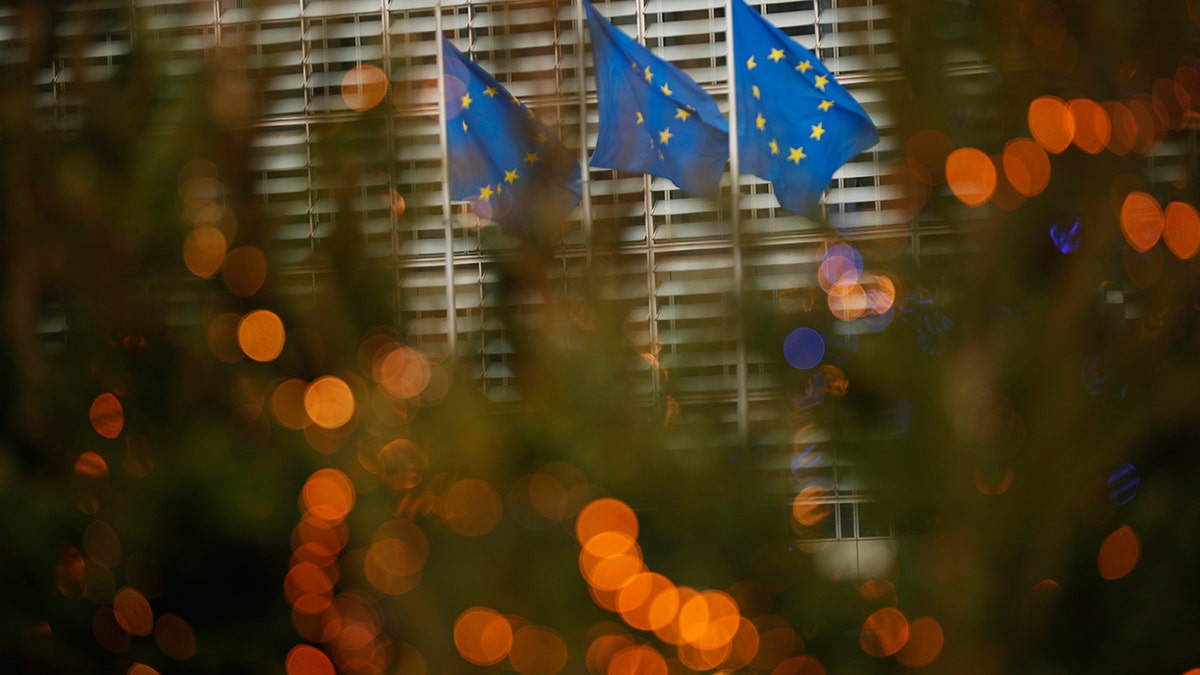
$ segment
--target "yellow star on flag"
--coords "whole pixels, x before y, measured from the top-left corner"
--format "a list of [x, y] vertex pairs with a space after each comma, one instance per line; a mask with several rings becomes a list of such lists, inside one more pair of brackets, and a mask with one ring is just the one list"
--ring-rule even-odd
[[799, 164], [799, 161], [807, 156], [803, 151], [802, 147], [798, 148], [789, 148], [790, 151], [788, 159], [796, 164]]
[[516, 169], [510, 170], [505, 170], [505, 182], [511, 184], [516, 181], [519, 177], [518, 173]]
[[673, 92], [666, 83], [660, 89], [665, 96], [671, 96]]
[[777, 142], [774, 138], [767, 144], [771, 150], [771, 155], [775, 155], [779, 154], [779, 150]]
[[468, 92], [461, 97], [461, 106], [463, 110], [469, 109], [472, 100]]
[[817, 107], [824, 112], [826, 112], [835, 105], [832, 100], [823, 100]]
[[755, 122], [758, 130], [765, 130], [765, 126], [766, 120], [764, 116], [760, 113], [758, 113]]
[[818, 75], [815, 80], [814, 85], [818, 90], [824, 91], [825, 86], [828, 84], [828, 77], [824, 75]]
[[747, 69], [750, 70], [754, 69], [757, 65], [755, 61], [753, 56], [748, 58], [746, 63]]
[[464, 119], [461, 124], [462, 128], [464, 132], [468, 130], [468, 125], [467, 123]]
[[488, 86], [484, 91], [485, 95], [490, 97], [494, 97], [497, 92], [495, 88]]
[[794, 69], [802, 72], [800, 73], [805, 73], [813, 67], [810, 61], [806, 60], [797, 65]]
[[484, 185], [480, 191], [479, 198], [484, 200], [489, 199], [493, 195], [493, 191], [490, 185]]
[[679, 119], [685, 121], [690, 117], [691, 113], [686, 110], [682, 108], [678, 108], [675, 115], [675, 119]]
[[637, 124], [640, 124], [639, 125], [644, 123], [644, 119], [643, 114], [639, 111], [636, 112], [637, 120]]
[[527, 152], [525, 156], [524, 161], [528, 163], [533, 164], [537, 163], [540, 159], [538, 153]]
[[547, 139], [545, 133], [540, 132], [534, 136], [535, 140], [540, 144], [544, 144]]
[[660, 144], [666, 145], [673, 136], [670, 131], [669, 128], [665, 128], [663, 131], [659, 132], [659, 140]]
[[647, 66], [644, 71], [644, 77], [647, 82], [651, 82], [653, 79], [653, 74], [651, 71], [649, 66]]
[[760, 99], [760, 91], [757, 85], [752, 85], [752, 93], [755, 99]]
[[768, 58], [772, 61], [777, 63], [784, 58], [784, 50], [776, 48], [772, 48], [770, 54]]
[[811, 126], [812, 133], [810, 137], [819, 141], [820, 141], [822, 136], [825, 132], [825, 131], [821, 122], [816, 125]]

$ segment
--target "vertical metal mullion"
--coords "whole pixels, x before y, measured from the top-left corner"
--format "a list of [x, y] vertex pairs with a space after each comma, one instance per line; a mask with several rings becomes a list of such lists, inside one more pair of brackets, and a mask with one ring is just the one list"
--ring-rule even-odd
[[[656, 253], [654, 241], [653, 205], [652, 192], [652, 178], [648, 175], [643, 175], [643, 189], [645, 249], [649, 343], [648, 349], [658, 362], [660, 367], [652, 368], [651, 373], [652, 396], [656, 399], [661, 395], [662, 380], [661, 375], [662, 350], [660, 345], [658, 323], [658, 288], [656, 282]], [[646, 38], [645, 9], [645, 0], [637, 0], [636, 7], [637, 41], [645, 46]]]
[[586, 71], [584, 63], [584, 9], [581, 0], [576, 0], [576, 19], [575, 23], [577, 35], [576, 57], [577, 61], [576, 72], [579, 100], [579, 156], [581, 187], [581, 201], [586, 261], [586, 269], [590, 271], [593, 261], [593, 230], [590, 187], [590, 172], [587, 153], [588, 137]]
[[726, 5], [726, 28], [729, 118], [730, 129], [729, 140], [731, 184], [730, 208], [731, 214], [731, 229], [734, 281], [733, 279], [735, 322], [735, 367], [737, 420], [739, 441], [744, 446], [749, 445], [749, 415], [747, 362], [744, 314], [744, 275], [740, 226], [740, 173], [736, 81], [736, 56], [734, 46], [733, 17], [733, 3], [741, 0], [727, 0]]
[[445, 251], [444, 265], [446, 278], [448, 347], [452, 363], [457, 362], [457, 310], [454, 266], [453, 233], [453, 226], [450, 202], [449, 178], [448, 136], [446, 128], [446, 86], [444, 72], [444, 56], [442, 42], [443, 37], [441, 0], [435, 2], [435, 28], [438, 100], [437, 104], [441, 161], [441, 186]]
[[[397, 172], [395, 130], [396, 132], [396, 106], [389, 105], [386, 109], [385, 118], [386, 147], [388, 176], [393, 177], [389, 181], [388, 205], [391, 275], [391, 281], [393, 285], [392, 308], [398, 316], [402, 310], [401, 303], [398, 230], [399, 219], [394, 207], [394, 178]], [[385, 74], [391, 81], [392, 65], [390, 30], [390, 13], [387, 0], [380, 0], [381, 22], [381, 45]]]

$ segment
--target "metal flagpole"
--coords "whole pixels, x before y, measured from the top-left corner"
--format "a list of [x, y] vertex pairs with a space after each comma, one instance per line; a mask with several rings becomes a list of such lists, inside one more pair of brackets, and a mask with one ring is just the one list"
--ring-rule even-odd
[[584, 62], [584, 15], [583, 0], [576, 1], [577, 60], [576, 72], [579, 89], [579, 131], [580, 135], [579, 160], [581, 171], [581, 201], [586, 253], [586, 265], [590, 269], [593, 259], [593, 229], [590, 196], [590, 175], [587, 152], [588, 138], [587, 115], [586, 70]]
[[454, 266], [453, 231], [449, 183], [449, 164], [445, 74], [442, 26], [441, 0], [435, 2], [435, 38], [438, 44], [436, 52], [439, 132], [440, 149], [442, 162], [441, 185], [445, 247], [445, 261], [447, 312], [446, 316], [449, 354], [452, 362], [457, 361], [457, 315]]
[[731, 186], [731, 230], [733, 253], [734, 290], [736, 318], [736, 368], [737, 390], [737, 418], [739, 438], [744, 446], [749, 444], [748, 372], [744, 312], [744, 278], [740, 226], [739, 198], [740, 194], [740, 177], [736, 81], [736, 67], [733, 30], [733, 3], [742, 0], [726, 0], [725, 14], [726, 24], [729, 118], [729, 143]]

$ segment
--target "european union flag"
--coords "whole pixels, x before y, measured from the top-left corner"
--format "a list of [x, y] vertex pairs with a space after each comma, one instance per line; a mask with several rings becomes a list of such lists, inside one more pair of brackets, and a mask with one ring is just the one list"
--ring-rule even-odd
[[534, 113], [496, 81], [489, 73], [466, 57], [443, 37], [450, 195], [451, 199], [469, 201], [478, 216], [509, 226], [521, 226], [540, 221], [561, 221], [581, 199], [580, 168], [576, 159], [548, 129], [535, 119]]
[[815, 206], [835, 171], [852, 157], [878, 143], [879, 133], [863, 108], [832, 76], [818, 59], [741, 0], [731, 0], [735, 66], [739, 169], [771, 181], [780, 204], [787, 210], [802, 213]]
[[728, 125], [712, 96], [676, 66], [659, 58], [607, 21], [587, 0], [583, 0], [588, 15], [599, 107], [599, 138], [590, 162], [594, 166], [655, 175], [669, 179], [689, 193], [702, 195], [716, 193], [728, 156]]

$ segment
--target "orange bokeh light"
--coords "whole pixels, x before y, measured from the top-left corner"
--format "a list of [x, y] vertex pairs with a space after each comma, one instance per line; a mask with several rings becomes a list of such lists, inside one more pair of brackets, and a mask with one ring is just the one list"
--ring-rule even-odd
[[159, 671], [147, 665], [140, 663], [133, 663], [126, 672], [126, 675], [160, 675]]
[[771, 671], [771, 675], [825, 675], [826, 671], [822, 663], [817, 658], [810, 656], [802, 655], [789, 658], [783, 661]]
[[376, 66], [367, 64], [354, 67], [347, 71], [343, 78], [341, 86], [341, 95], [346, 106], [354, 111], [363, 112], [371, 109], [378, 105], [385, 97], [388, 89], [388, 80], [386, 74]]
[[1042, 96], [1031, 102], [1028, 111], [1028, 123], [1032, 137], [1051, 154], [1062, 153], [1071, 143], [1075, 135], [1076, 122], [1070, 107], [1060, 98], [1052, 96]]
[[528, 625], [520, 628], [513, 633], [511, 650], [509, 654], [509, 660], [514, 670], [521, 675], [555, 675], [565, 666], [568, 656], [568, 649], [565, 641], [559, 633], [547, 627], [534, 625]]
[[169, 658], [176, 660], [185, 660], [194, 656], [196, 649], [195, 635], [189, 624], [182, 618], [174, 614], [166, 613], [159, 618], [154, 627], [154, 640], [161, 651]]
[[1165, 128], [1155, 111], [1153, 101], [1147, 97], [1135, 97], [1124, 104], [1131, 113], [1136, 121], [1137, 133], [1133, 150], [1139, 153], [1144, 153], [1164, 139], [1165, 133]]
[[[681, 633], [678, 612], [676, 613], [672, 620], [654, 631], [655, 635], [665, 643], [673, 645], [680, 645], [686, 642]], [[692, 599], [698, 596], [699, 592], [690, 587], [684, 586], [678, 586], [676, 589], [678, 596], [677, 604], [680, 608]]]
[[915, 133], [907, 140], [905, 148], [908, 159], [907, 165], [919, 181], [927, 185], [937, 185], [945, 180], [944, 167], [946, 159], [955, 148], [953, 141], [945, 133], [932, 129], [925, 129]]
[[773, 615], [762, 615], [753, 620], [759, 639], [758, 652], [749, 664], [755, 670], [768, 671], [773, 669], [782, 662], [798, 652], [803, 653], [805, 648], [789, 622], [781, 616]]
[[806, 527], [814, 526], [832, 514], [832, 505], [825, 500], [829, 497], [829, 492], [822, 487], [810, 485], [799, 491], [792, 504], [792, 517], [794, 521]]
[[326, 570], [313, 563], [301, 561], [291, 566], [284, 580], [284, 589], [286, 598], [295, 611], [305, 614], [320, 614], [332, 603], [334, 581]]
[[674, 584], [666, 577], [658, 573], [644, 572], [636, 575], [618, 591], [616, 603], [620, 614], [627, 624], [640, 630], [653, 631], [663, 627], [675, 619], [679, 608], [679, 594]]
[[210, 278], [219, 271], [225, 259], [227, 246], [224, 234], [217, 228], [205, 225], [193, 229], [186, 238], [183, 247], [183, 258], [188, 270], [197, 277]]
[[382, 387], [393, 397], [403, 400], [414, 398], [420, 395], [428, 386], [432, 376], [432, 368], [427, 357], [418, 350], [393, 343], [373, 365], [373, 374]]
[[285, 660], [286, 675], [337, 675], [334, 667], [328, 656], [318, 649], [309, 645], [297, 645], [290, 650]]
[[154, 625], [153, 612], [149, 603], [143, 594], [129, 586], [118, 591], [113, 600], [113, 611], [117, 622], [129, 634], [137, 636], [146, 636], [152, 633]]
[[827, 303], [831, 313], [841, 321], [851, 321], [861, 317], [870, 309], [868, 295], [863, 286], [858, 283], [845, 283], [831, 287], [828, 292]]
[[85, 529], [82, 536], [82, 542], [84, 550], [91, 562], [109, 569], [117, 567], [120, 562], [121, 552], [121, 546], [119, 536], [112, 526], [101, 520], [93, 520]]
[[468, 661], [477, 665], [487, 666], [497, 664], [508, 655], [513, 645], [513, 632], [510, 622], [504, 616], [493, 610], [481, 607], [473, 607], [463, 612], [456, 620], [453, 631], [454, 642], [460, 654]]
[[910, 637], [910, 629], [908, 620], [900, 611], [892, 607], [883, 607], [872, 614], [864, 621], [860, 638], [860, 645], [864, 652], [873, 656], [882, 657], [889, 656], [896, 653], [906, 645]]
[[997, 178], [996, 168], [990, 157], [978, 149], [972, 148], [961, 148], [952, 152], [946, 161], [946, 180], [952, 191], [958, 199], [969, 206], [976, 207], [986, 203], [992, 196], [995, 191]]
[[739, 617], [739, 623], [731, 643], [731, 651], [728, 657], [719, 666], [720, 670], [734, 672], [747, 667], [755, 658], [759, 649], [760, 639], [757, 629], [753, 623], [744, 617]]
[[1138, 134], [1138, 121], [1129, 108], [1119, 102], [1113, 101], [1107, 101], [1101, 104], [1110, 119], [1111, 131], [1108, 146], [1109, 151], [1118, 156], [1124, 156], [1132, 150], [1137, 142]]
[[1200, 249], [1200, 215], [1192, 205], [1182, 202], [1172, 202], [1167, 205], [1164, 214], [1164, 222], [1163, 239], [1170, 251], [1178, 258], [1182, 260], [1191, 259]]
[[87, 590], [86, 573], [86, 566], [83, 556], [77, 548], [68, 544], [62, 544], [60, 547], [59, 558], [54, 570], [55, 584], [60, 593], [67, 597], [76, 598], [85, 594]]
[[1089, 154], [1097, 154], [1104, 150], [1110, 141], [1112, 129], [1111, 121], [1105, 108], [1090, 99], [1082, 98], [1071, 100], [1068, 105], [1075, 120], [1075, 132], [1072, 140], [1078, 148]]
[[588, 669], [593, 675], [605, 675], [608, 670], [608, 666], [613, 655], [625, 648], [634, 646], [633, 638], [626, 634], [616, 634], [606, 633], [595, 638], [588, 647], [585, 657], [585, 661]]
[[381, 478], [395, 489], [400, 490], [410, 489], [418, 485], [423, 479], [421, 471], [428, 467], [429, 460], [422, 448], [408, 439], [401, 438], [392, 441], [383, 446], [376, 455], [377, 470]]
[[[644, 567], [642, 559], [639, 554], [629, 553], [622, 553], [601, 558], [582, 570], [589, 585], [600, 591], [616, 592], [629, 582], [634, 576], [643, 571]], [[617, 598], [613, 598], [615, 604]]]
[[476, 479], [465, 479], [454, 482], [446, 491], [441, 502], [441, 515], [448, 527], [463, 536], [481, 536], [490, 532], [496, 527], [501, 518], [501, 498], [497, 491], [487, 482]]
[[624, 648], [611, 657], [608, 664], [607, 675], [668, 675], [669, 671], [666, 661], [660, 653], [647, 645], [641, 645]]
[[343, 379], [333, 376], [322, 376], [313, 381], [305, 390], [303, 399], [305, 411], [313, 423], [325, 429], [336, 429], [345, 425], [351, 420], [355, 412], [355, 398], [349, 386]]
[[399, 532], [404, 537], [387, 535], [377, 538], [369, 548], [364, 560], [364, 572], [369, 582], [381, 592], [391, 595], [400, 595], [411, 591], [418, 583], [428, 552], [428, 543], [423, 534], [415, 525], [408, 524], [415, 532]]
[[678, 617], [679, 632], [685, 641], [702, 650], [715, 650], [727, 646], [733, 638], [739, 626], [739, 609], [736, 603], [728, 594], [718, 591], [705, 591], [690, 599], [680, 607]]
[[1032, 197], [1043, 191], [1048, 184], [1051, 173], [1050, 159], [1040, 145], [1027, 138], [1017, 138], [1008, 142], [1004, 149], [1001, 162], [1008, 181], [1018, 193], [1027, 197]]
[[315, 518], [328, 522], [339, 522], [347, 516], [355, 504], [356, 497], [354, 485], [342, 471], [331, 468], [317, 470], [308, 479], [301, 490], [301, 496], [306, 512]]
[[576, 521], [576, 535], [580, 544], [585, 544], [594, 536], [606, 531], [614, 531], [623, 533], [636, 540], [639, 531], [637, 517], [631, 508], [622, 501], [612, 498], [601, 498], [590, 503], [582, 509]]
[[107, 476], [109, 471], [106, 461], [97, 453], [93, 451], [88, 451], [81, 454], [76, 460], [74, 466], [74, 471], [77, 475], [88, 478], [102, 478]]
[[228, 252], [221, 270], [222, 281], [231, 294], [238, 297], [250, 297], [259, 291], [266, 280], [267, 272], [267, 264], [265, 255], [262, 250], [254, 246], [241, 246]]
[[944, 642], [944, 635], [942, 627], [938, 621], [930, 617], [921, 617], [909, 622], [909, 639], [906, 645], [896, 653], [896, 659], [903, 665], [914, 668], [926, 666], [934, 661], [940, 653]]
[[1176, 131], [1181, 130], [1185, 124], [1186, 114], [1191, 106], [1190, 96], [1184, 86], [1175, 79], [1158, 78], [1152, 88], [1152, 94], [1154, 105], [1163, 123], [1169, 128]]
[[120, 435], [125, 421], [122, 403], [111, 393], [104, 393], [95, 398], [90, 407], [89, 416], [91, 423], [96, 432], [105, 438], [114, 439]]
[[1141, 548], [1139, 539], [1133, 529], [1128, 526], [1122, 526], [1110, 534], [1101, 545], [1098, 556], [1098, 565], [1100, 576], [1107, 580], [1116, 580], [1128, 575], [1136, 566], [1139, 561]]
[[261, 362], [268, 362], [278, 357], [284, 347], [286, 334], [282, 320], [273, 312], [263, 309], [249, 312], [241, 318], [237, 325], [237, 339], [239, 347], [251, 359]]
[[238, 344], [237, 333], [238, 324], [243, 316], [232, 312], [225, 312], [215, 317], [210, 321], [206, 331], [207, 343], [210, 351], [216, 359], [222, 362], [231, 364], [242, 360], [244, 354]]
[[304, 395], [308, 384], [301, 380], [293, 378], [280, 382], [272, 391], [270, 397], [270, 409], [272, 416], [278, 424], [289, 429], [298, 430], [303, 428], [310, 423], [304, 408]]
[[94, 637], [103, 648], [114, 653], [124, 653], [130, 649], [132, 642], [131, 636], [117, 621], [112, 608], [106, 606], [101, 608], [93, 615], [92, 628]]
[[1122, 205], [1120, 215], [1121, 229], [1129, 246], [1139, 252], [1146, 252], [1157, 243], [1163, 231], [1164, 225], [1163, 211], [1155, 198], [1145, 192], [1132, 192], [1125, 199]]

